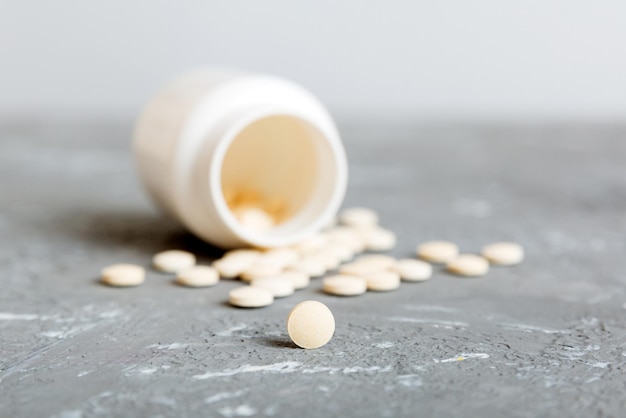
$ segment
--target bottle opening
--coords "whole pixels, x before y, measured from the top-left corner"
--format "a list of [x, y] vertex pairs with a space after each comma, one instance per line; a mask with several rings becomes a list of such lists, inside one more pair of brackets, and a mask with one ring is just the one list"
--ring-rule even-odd
[[331, 217], [339, 204], [337, 196], [345, 186], [345, 173], [340, 177], [338, 158], [343, 158], [327, 137], [306, 120], [290, 115], [271, 115], [256, 119], [246, 125], [232, 138], [224, 155], [221, 168], [221, 184], [222, 196], [228, 210], [226, 221], [234, 226], [233, 230], [245, 241], [261, 246], [274, 246], [295, 241], [308, 235]]

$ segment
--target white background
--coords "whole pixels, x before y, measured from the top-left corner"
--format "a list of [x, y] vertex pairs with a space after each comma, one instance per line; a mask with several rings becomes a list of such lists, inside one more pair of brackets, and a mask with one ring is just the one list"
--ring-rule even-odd
[[314, 92], [335, 112], [356, 115], [409, 116], [417, 118], [626, 120], [626, 2], [594, 0], [468, 0], [306, 1], [291, 0], [154, 1], [112, 0], [0, 1], [0, 115], [42, 114], [133, 115], [160, 85], [179, 72], [200, 65], [231, 66], [281, 75], [295, 80]]

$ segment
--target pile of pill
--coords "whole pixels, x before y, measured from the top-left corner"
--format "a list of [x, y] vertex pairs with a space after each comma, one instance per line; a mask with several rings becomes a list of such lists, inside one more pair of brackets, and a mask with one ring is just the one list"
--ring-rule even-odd
[[226, 189], [224, 192], [224, 198], [231, 212], [242, 226], [256, 232], [266, 232], [281, 223], [285, 218], [287, 214], [287, 205], [285, 201], [277, 198], [269, 198], [254, 190], [242, 189], [236, 191], [232, 189]]
[[[293, 246], [269, 249], [254, 249], [250, 248], [230, 250], [210, 265], [197, 265], [195, 256], [189, 252], [177, 250], [163, 251], [153, 256], [152, 265], [156, 270], [175, 275], [175, 284], [190, 287], [206, 287], [216, 285], [220, 279], [239, 280], [245, 284], [230, 291], [228, 301], [233, 306], [243, 308], [258, 308], [270, 305], [278, 298], [283, 298], [309, 286], [312, 278], [325, 276], [322, 280], [322, 291], [328, 294], [345, 297], [362, 295], [368, 292], [387, 292], [397, 290], [403, 282], [421, 282], [429, 280], [433, 273], [433, 264], [442, 264], [447, 272], [462, 277], [477, 277], [487, 274], [491, 265], [510, 266], [520, 263], [525, 256], [521, 245], [509, 242], [492, 243], [482, 248], [480, 254], [461, 253], [457, 245], [447, 241], [432, 241], [419, 244], [414, 257], [398, 259], [382, 253], [392, 250], [396, 244], [395, 233], [379, 225], [379, 216], [375, 211], [364, 208], [350, 208], [342, 211], [338, 217], [339, 224], [333, 224], [320, 233]], [[308, 301], [296, 306], [289, 315], [288, 330], [293, 341], [302, 348], [315, 348], [325, 344], [331, 338], [334, 331], [334, 319], [328, 308], [318, 302]], [[272, 208], [258, 206], [259, 198], [252, 194], [230, 198], [229, 205], [241, 223], [261, 231], [275, 226], [284, 214], [284, 205], [277, 204]], [[139, 286], [145, 281], [145, 269], [139, 265], [117, 264], [103, 269], [101, 279], [104, 284], [118, 287]]]

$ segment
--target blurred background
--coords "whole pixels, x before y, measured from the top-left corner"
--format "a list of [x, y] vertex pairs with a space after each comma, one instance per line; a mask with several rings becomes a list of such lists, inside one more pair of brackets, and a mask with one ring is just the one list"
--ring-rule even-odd
[[230, 66], [284, 76], [310, 89], [337, 115], [361, 117], [480, 120], [568, 120], [613, 121], [626, 120], [626, 1], [532, 0], [516, 2], [496, 0], [417, 1], [395, 0], [362, 2], [358, 0], [301, 2], [282, 0], [252, 1], [127, 1], [87, 2], [78, 0], [42, 1], [0, 1], [0, 115], [6, 117], [26, 115], [133, 116], [164, 82], [192, 66]]

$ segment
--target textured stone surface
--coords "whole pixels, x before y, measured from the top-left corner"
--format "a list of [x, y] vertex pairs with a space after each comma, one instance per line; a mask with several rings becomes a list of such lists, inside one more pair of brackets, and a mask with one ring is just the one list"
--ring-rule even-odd
[[[205, 262], [220, 254], [155, 214], [136, 181], [128, 148], [130, 123], [64, 123], [26, 121], [0, 123], [0, 336], [0, 417], [174, 416], [357, 416], [361, 417], [434, 416], [622, 416], [626, 403], [625, 246], [626, 214], [626, 126], [493, 126], [374, 124], [343, 124], [350, 159], [351, 179], [346, 205], [365, 205], [379, 210], [384, 225], [397, 232], [400, 244], [392, 254], [410, 257], [417, 243], [433, 239], [450, 239], [470, 253], [493, 241], [510, 240], [524, 244], [528, 254], [524, 263], [514, 268], [495, 268], [484, 278], [462, 280], [436, 269], [433, 279], [424, 283], [403, 283], [399, 291], [345, 299], [321, 294], [319, 281], [263, 310], [240, 310], [226, 306], [227, 292], [237, 284], [226, 281], [211, 289], [189, 289], [171, 284], [174, 277], [150, 271], [144, 286], [131, 289], [108, 289], [95, 281], [102, 266], [125, 261], [148, 266], [153, 253], [172, 248], [192, 250]], [[286, 334], [285, 323], [290, 307], [306, 299], [317, 299], [332, 308], [338, 326], [332, 342], [318, 350], [296, 349]]]

